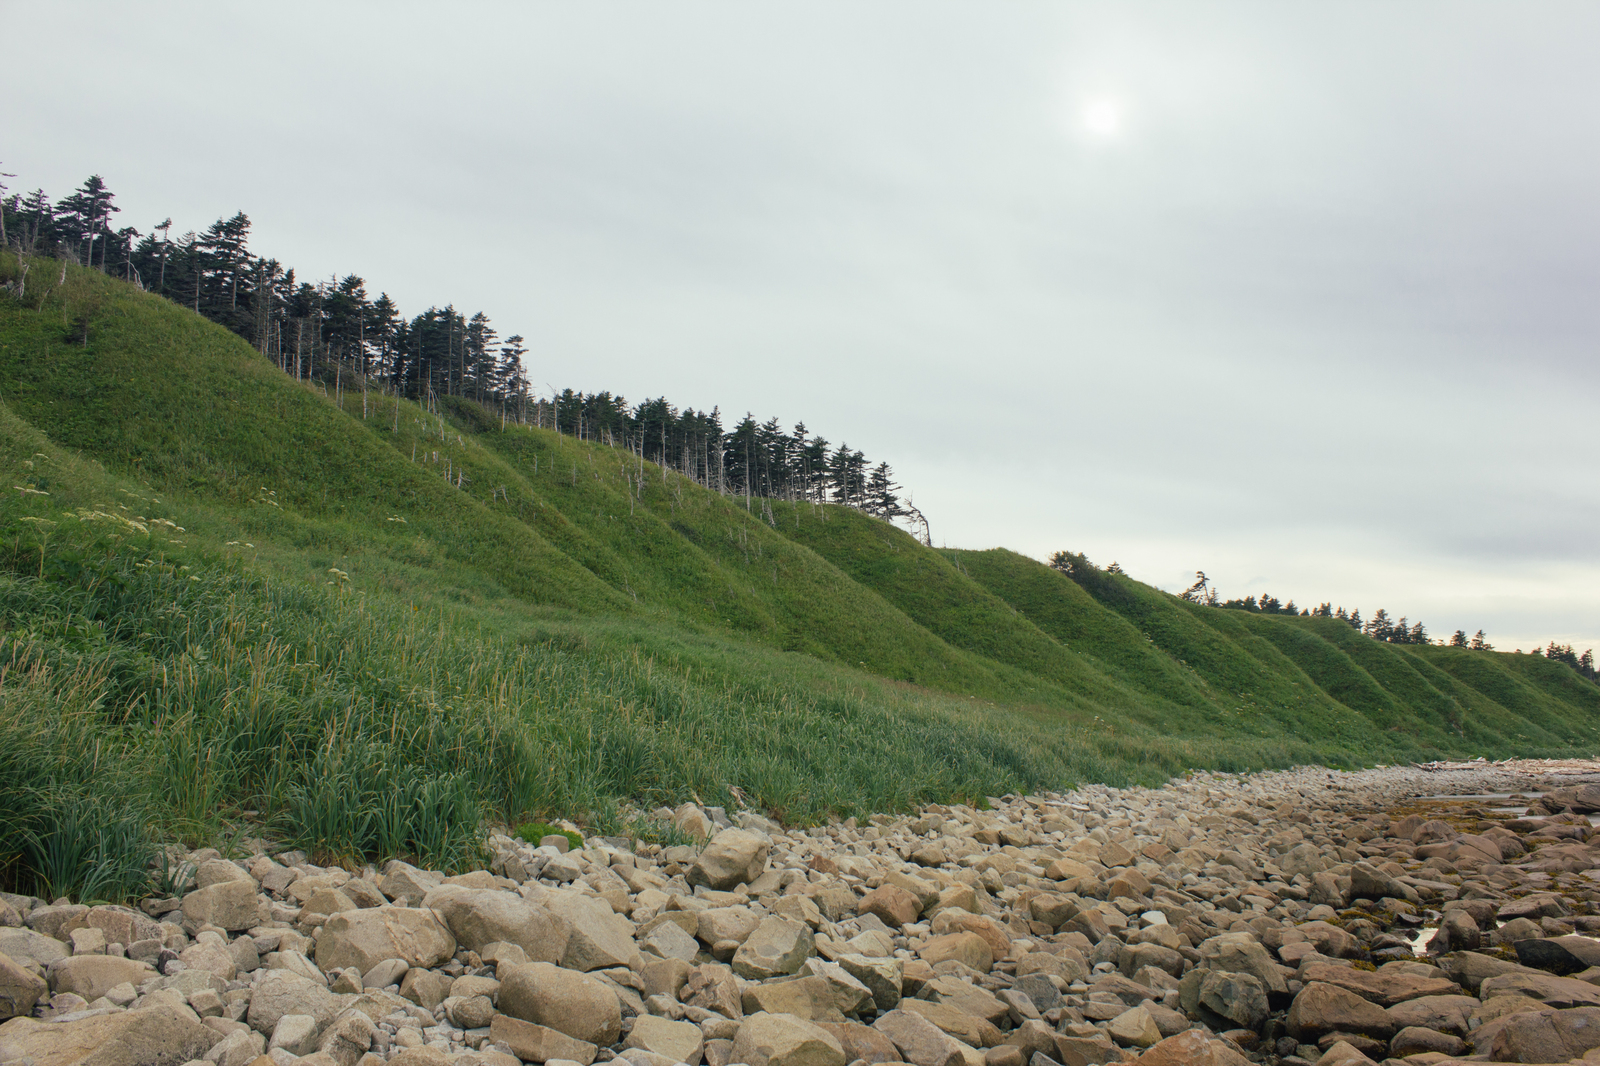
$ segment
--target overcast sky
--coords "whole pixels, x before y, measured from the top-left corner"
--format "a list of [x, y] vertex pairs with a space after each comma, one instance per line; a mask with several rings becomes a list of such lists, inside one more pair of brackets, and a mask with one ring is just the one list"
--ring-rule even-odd
[[1226, 597], [1260, 592], [1422, 619], [1436, 636], [1481, 627], [1504, 650], [1555, 640], [1600, 648], [1600, 419], [1600, 298], [1600, 8], [1591, 3], [1100, 4], [780, 3], [250, 4], [4, 3], [2, 168], [57, 196], [100, 172], [141, 231], [171, 215], [180, 231], [244, 209], [254, 221], [253, 247], [313, 276], [357, 272], [412, 313], [451, 301], [529, 339], [533, 381], [794, 421], [890, 463], [931, 521], [935, 543], [1047, 554], [1067, 547], [1174, 591], [1204, 568]]

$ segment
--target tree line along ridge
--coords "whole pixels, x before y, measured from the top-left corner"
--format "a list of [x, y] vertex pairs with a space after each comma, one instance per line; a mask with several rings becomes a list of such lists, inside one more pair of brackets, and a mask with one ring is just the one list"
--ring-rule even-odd
[[[216, 322], [244, 339], [288, 375], [331, 388], [375, 389], [433, 406], [448, 396], [471, 400], [498, 412], [501, 418], [627, 449], [720, 493], [755, 499], [841, 503], [887, 521], [904, 520], [924, 544], [932, 545], [927, 518], [902, 491], [888, 462], [870, 463], [862, 451], [811, 433], [803, 421], [786, 431], [775, 417], [758, 423], [749, 412], [729, 429], [719, 408], [681, 407], [662, 397], [635, 403], [609, 391], [587, 393], [567, 388], [541, 396], [528, 380], [526, 339], [518, 333], [502, 338], [485, 313], [433, 306], [408, 319], [385, 291], [372, 298], [364, 278], [354, 274], [311, 282], [275, 258], [256, 255], [249, 250], [250, 220], [243, 211], [174, 237], [170, 216], [143, 233], [133, 226], [114, 227], [115, 196], [98, 174], [55, 203], [42, 188], [25, 194], [7, 191], [0, 173], [0, 243], [22, 255], [68, 259], [123, 278]], [[7, 287], [25, 299], [30, 283], [41, 300], [49, 280], [30, 281], [26, 261], [20, 279]]]

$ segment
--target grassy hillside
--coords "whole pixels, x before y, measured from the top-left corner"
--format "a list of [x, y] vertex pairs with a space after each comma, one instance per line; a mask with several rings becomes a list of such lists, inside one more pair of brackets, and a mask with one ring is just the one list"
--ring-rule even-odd
[[1592, 750], [1600, 690], [1545, 659], [1375, 644], [1338, 623], [1203, 609], [1122, 577], [1088, 574], [1081, 584], [1013, 552], [933, 552], [894, 528], [846, 508], [727, 499], [626, 452], [500, 421], [463, 400], [430, 411], [352, 382], [295, 383], [217, 325], [98, 273], [69, 268], [64, 285], [21, 303], [0, 294], [0, 820], [21, 827], [0, 846], [0, 883], [30, 890], [115, 895], [142, 878], [149, 842], [162, 833], [211, 840], [268, 829], [335, 859], [407, 853], [444, 866], [470, 857], [481, 821], [564, 815], [605, 831], [652, 831], [638, 812], [686, 798], [756, 806], [796, 821], [1097, 780], [1155, 782], [1184, 769]]

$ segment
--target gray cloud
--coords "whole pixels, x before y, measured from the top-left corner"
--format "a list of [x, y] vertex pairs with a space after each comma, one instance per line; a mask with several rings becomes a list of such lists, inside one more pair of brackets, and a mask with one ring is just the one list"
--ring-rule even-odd
[[[27, 182], [61, 193], [98, 170], [142, 229], [167, 214], [194, 228], [242, 207], [256, 221], [255, 246], [313, 274], [359, 272], [414, 312], [432, 300], [479, 308], [532, 340], [534, 380], [794, 419], [894, 463], [947, 543], [1045, 552], [1069, 545], [1170, 588], [1202, 566], [1230, 593], [1271, 592], [1424, 618], [1436, 631], [1483, 626], [1505, 646], [1560, 639], [1600, 645], [1594, 414], [1600, 271], [1600, 78], [1587, 52], [1600, 23], [1592, 5], [1403, 4], [1008, 7], [886, 3], [434, 6], [5, 5], [12, 40], [73, 41], [69, 49], [13, 49], [0, 79], [10, 105], [1, 158]], [[1081, 110], [1093, 98], [1115, 101], [1125, 126], [1114, 138], [1086, 135]]]

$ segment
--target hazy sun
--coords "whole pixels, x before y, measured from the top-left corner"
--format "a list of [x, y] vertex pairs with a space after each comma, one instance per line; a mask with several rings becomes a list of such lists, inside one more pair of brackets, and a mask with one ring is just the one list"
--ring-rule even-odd
[[1122, 112], [1116, 101], [1102, 98], [1090, 101], [1083, 109], [1082, 118], [1085, 129], [1090, 133], [1099, 136], [1112, 136], [1120, 131], [1122, 123]]

